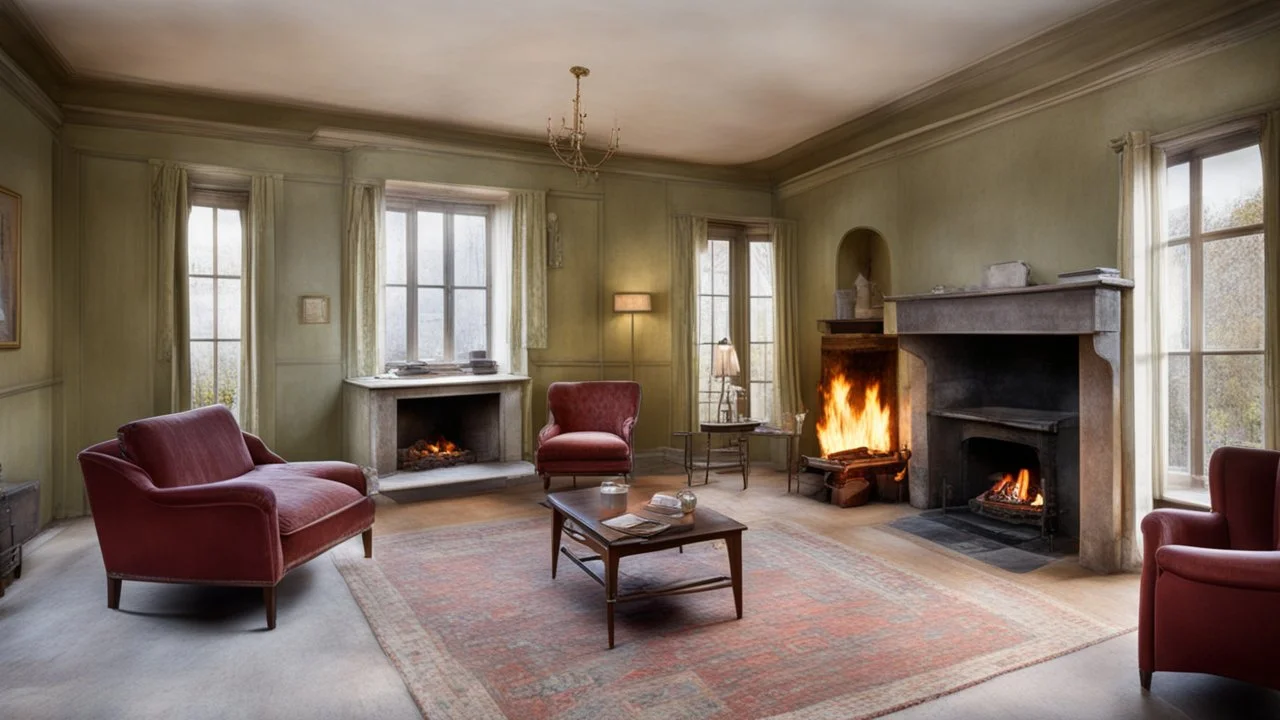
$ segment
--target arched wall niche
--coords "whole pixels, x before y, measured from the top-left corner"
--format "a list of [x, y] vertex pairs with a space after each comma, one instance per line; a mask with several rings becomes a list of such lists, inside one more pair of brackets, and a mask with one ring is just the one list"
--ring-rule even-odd
[[870, 227], [857, 227], [847, 232], [843, 237], [838, 248], [836, 262], [836, 288], [841, 289], [853, 289], [857, 275], [861, 274], [876, 284], [881, 293], [887, 295], [891, 294], [891, 259], [887, 242], [879, 232]]

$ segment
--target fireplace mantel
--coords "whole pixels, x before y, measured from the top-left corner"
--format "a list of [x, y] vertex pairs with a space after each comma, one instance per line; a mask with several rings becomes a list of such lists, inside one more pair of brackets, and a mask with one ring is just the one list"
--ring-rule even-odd
[[1120, 331], [1120, 292], [1133, 287], [1133, 282], [1122, 278], [1103, 278], [1094, 281], [1032, 286], [1021, 288], [980, 290], [893, 296], [886, 298], [886, 302], [893, 302], [896, 312], [896, 333], [900, 335], [934, 334], [1035, 335], [1084, 335]]

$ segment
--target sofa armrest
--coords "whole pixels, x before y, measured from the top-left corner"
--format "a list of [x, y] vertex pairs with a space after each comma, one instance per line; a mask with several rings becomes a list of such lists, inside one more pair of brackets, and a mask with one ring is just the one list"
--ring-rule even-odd
[[1193, 547], [1181, 545], [1162, 546], [1156, 553], [1156, 562], [1160, 571], [1175, 574], [1185, 579], [1207, 584], [1236, 588], [1280, 592], [1280, 551], [1247, 551]]
[[256, 435], [242, 431], [242, 435], [247, 446], [254, 465], [279, 464], [287, 462], [284, 459], [266, 447], [265, 443]]
[[550, 422], [539, 431], [537, 438], [537, 444], [539, 447], [548, 440], [561, 434], [562, 430], [558, 424], [554, 422]]

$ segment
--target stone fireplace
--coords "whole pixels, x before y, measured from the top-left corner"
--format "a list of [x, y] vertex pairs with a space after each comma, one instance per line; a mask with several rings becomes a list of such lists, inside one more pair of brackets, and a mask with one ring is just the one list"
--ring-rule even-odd
[[1132, 286], [1127, 280], [1111, 278], [1096, 281], [1006, 289], [890, 297], [900, 346], [909, 356], [911, 432], [910, 500], [920, 508], [965, 508], [1010, 522], [1037, 524], [1045, 535], [1079, 539], [1080, 564], [1099, 572], [1111, 572], [1121, 568], [1120, 375], [1120, 292]]

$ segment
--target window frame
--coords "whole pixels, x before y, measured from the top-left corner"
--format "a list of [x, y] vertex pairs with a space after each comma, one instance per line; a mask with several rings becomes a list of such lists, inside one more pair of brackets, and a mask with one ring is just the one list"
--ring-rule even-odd
[[[1157, 495], [1158, 499], [1208, 506], [1208, 500], [1189, 496], [1201, 494], [1199, 487], [1207, 494], [1208, 456], [1206, 449], [1206, 406], [1204, 369], [1206, 357], [1259, 356], [1265, 364], [1266, 344], [1257, 349], [1205, 349], [1204, 249], [1207, 243], [1262, 235], [1265, 243], [1264, 222], [1209, 231], [1203, 231], [1203, 163], [1206, 159], [1258, 145], [1261, 139], [1256, 129], [1228, 134], [1190, 146], [1180, 145], [1166, 157], [1166, 169], [1185, 163], [1188, 167], [1188, 235], [1163, 238], [1160, 249], [1162, 267], [1169, 252], [1178, 247], [1187, 246], [1188, 300], [1188, 341], [1186, 349], [1161, 348], [1162, 404], [1168, 407], [1170, 396], [1168, 381], [1169, 357], [1188, 357], [1188, 467], [1185, 471], [1173, 469], [1168, 461], [1169, 427], [1167, 416], [1161, 429], [1165, 471], [1158, 480]], [[1189, 490], [1171, 489], [1173, 484], [1185, 485]], [[1262, 433], [1266, 436], [1266, 417], [1264, 412]]]
[[[482, 203], [460, 202], [408, 196], [393, 196], [386, 199], [386, 213], [405, 212], [406, 272], [404, 285], [389, 282], [383, 277], [378, 300], [385, 308], [387, 287], [404, 287], [406, 292], [406, 356], [404, 360], [388, 360], [384, 358], [384, 363], [425, 360], [421, 355], [418, 322], [418, 296], [420, 288], [442, 289], [444, 295], [443, 362], [459, 362], [458, 352], [454, 345], [455, 291], [459, 289], [483, 289], [485, 293], [485, 334], [486, 350], [493, 350], [493, 288], [494, 284], [493, 225], [494, 206]], [[455, 285], [454, 280], [454, 219], [456, 215], [481, 216], [485, 218], [485, 284], [483, 288], [470, 285]], [[444, 215], [442, 256], [444, 260], [441, 284], [422, 285], [418, 280], [418, 246], [417, 225], [419, 212], [438, 212]]]
[[[194, 372], [191, 366], [195, 343], [206, 343], [213, 346], [213, 362], [214, 404], [218, 404], [219, 376], [219, 343], [237, 342], [239, 349], [235, 371], [236, 377], [236, 399], [233, 412], [239, 422], [239, 411], [243, 406], [241, 379], [245, 330], [243, 319], [246, 296], [244, 265], [246, 259], [250, 197], [248, 192], [227, 190], [193, 185], [189, 191], [187, 207], [187, 221], [189, 226], [191, 212], [196, 208], [212, 208], [214, 212], [212, 227], [213, 256], [212, 273], [191, 273], [188, 248], [184, 254], [185, 265], [183, 269], [189, 297], [192, 278], [207, 279], [213, 281], [212, 318], [213, 338], [191, 338], [190, 325], [190, 306], [188, 301], [186, 343], [186, 361], [188, 368], [187, 404], [192, 407], [200, 407], [195, 404]], [[217, 210], [234, 210], [240, 212], [241, 238], [241, 272], [236, 275], [220, 274], [218, 267], [218, 252], [219, 248]], [[241, 314], [240, 333], [235, 339], [221, 338], [218, 331], [219, 321], [218, 282], [222, 279], [236, 279], [241, 287], [237, 305]], [[190, 243], [189, 228], [185, 240]]]

